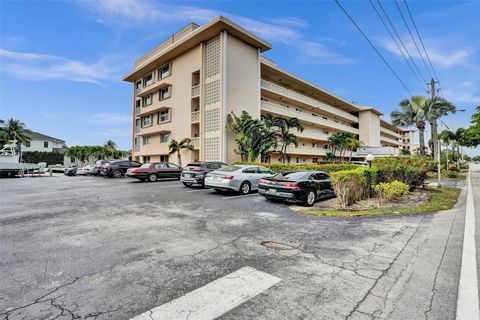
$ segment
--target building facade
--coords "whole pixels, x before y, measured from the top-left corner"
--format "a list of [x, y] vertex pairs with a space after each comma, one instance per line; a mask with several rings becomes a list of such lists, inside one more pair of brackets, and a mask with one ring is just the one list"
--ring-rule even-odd
[[[219, 17], [204, 25], [190, 24], [135, 62], [134, 69], [123, 80], [133, 83], [133, 116], [132, 155], [134, 159], [145, 162], [168, 161], [168, 146], [171, 139], [180, 140], [187, 137], [192, 139], [194, 151], [182, 151], [182, 159], [187, 162], [196, 160], [234, 162], [241, 158], [233, 151], [237, 148], [232, 131], [227, 129], [228, 115], [232, 112], [239, 115], [244, 111], [257, 118], [268, 113], [277, 116], [298, 118], [306, 130], [294, 133], [298, 136], [299, 147], [287, 147], [287, 162], [308, 163], [324, 160], [329, 150], [328, 138], [334, 133], [343, 132], [355, 134], [364, 145], [375, 147], [387, 146], [399, 149], [403, 144], [403, 131], [381, 119], [381, 112], [371, 107], [358, 106], [282, 69], [260, 54], [272, 48], [269, 43], [223, 17]], [[281, 161], [281, 154], [273, 152], [264, 161]]]
[[31, 141], [26, 143], [22, 143], [21, 148], [23, 152], [29, 151], [33, 151], [52, 152], [59, 151], [66, 147], [65, 141], [46, 135], [37, 132], [33, 132], [29, 134]]

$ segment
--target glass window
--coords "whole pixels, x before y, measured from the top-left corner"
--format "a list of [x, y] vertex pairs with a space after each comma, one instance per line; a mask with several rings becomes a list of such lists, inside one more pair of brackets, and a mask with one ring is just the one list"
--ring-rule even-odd
[[136, 88], [137, 90], [141, 88], [141, 82], [142, 84], [141, 80], [139, 81], [137, 81], [136, 84]]
[[255, 167], [250, 167], [252, 168], [247, 168], [243, 170], [243, 173], [257, 173], [257, 168]]
[[171, 64], [169, 63], [158, 70], [158, 78], [161, 79], [162, 79], [169, 76], [171, 73]]
[[139, 167], [142, 168], [150, 168], [152, 165], [153, 164], [147, 163], [144, 164]]
[[278, 179], [285, 180], [294, 181], [301, 180], [305, 179], [306, 175], [306, 173], [304, 172], [282, 172], [284, 173], [280, 173], [274, 176], [274, 179]]
[[153, 84], [153, 73], [150, 73], [150, 74], [144, 77], [143, 80], [143, 86], [145, 87], [150, 85]]
[[169, 133], [163, 133], [165, 134], [160, 134], [160, 141], [161, 143], [165, 143], [169, 141], [170, 140]]
[[151, 144], [150, 143], [150, 136], [144, 136], [143, 139], [143, 145]]
[[151, 94], [142, 98], [143, 106], [144, 107], [148, 106], [152, 104], [152, 96]]
[[167, 164], [169, 168], [175, 169], [179, 169], [179, 166], [178, 166], [174, 164], [169, 163]]
[[164, 100], [170, 97], [171, 86], [169, 86], [164, 88], [159, 91], [159, 100]]
[[49, 142], [48, 141], [44, 141], [44, 148], [48, 148], [49, 146]]
[[238, 170], [242, 168], [238, 166], [226, 166], [224, 167], [223, 167], [221, 171], [224, 172], [233, 172]]
[[149, 163], [150, 161], [150, 156], [143, 156], [143, 162], [145, 163]]
[[158, 121], [159, 123], [169, 121], [170, 119], [170, 110], [168, 109], [163, 111], [162, 111], [158, 113]]
[[28, 147], [32, 146], [31, 145], [31, 143], [32, 142], [29, 141], [25, 142], [25, 146]]
[[272, 172], [268, 169], [263, 167], [258, 167], [259, 172], [262, 173], [270, 173]]
[[167, 167], [168, 166], [164, 163], [160, 163], [155, 165], [155, 169], [166, 169]]
[[148, 115], [150, 116], [146, 116], [142, 118], [142, 127], [148, 127], [152, 125], [152, 115]]
[[168, 162], [169, 160], [169, 156], [167, 155], [160, 155], [160, 161], [163, 162]]

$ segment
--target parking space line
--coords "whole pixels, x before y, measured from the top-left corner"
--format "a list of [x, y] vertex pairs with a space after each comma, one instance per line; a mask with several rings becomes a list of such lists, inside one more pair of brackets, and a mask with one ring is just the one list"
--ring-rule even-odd
[[280, 282], [282, 279], [247, 266], [205, 285], [178, 298], [143, 313], [130, 320], [165, 320], [194, 319], [211, 320], [219, 317], [249, 300]]
[[214, 191], [211, 189], [198, 189], [194, 190], [190, 190], [186, 192], [194, 192], [209, 191]]
[[240, 198], [254, 196], [259, 195], [256, 193], [252, 194], [242, 195], [238, 195], [232, 196], [224, 197], [221, 199], [227, 199]]

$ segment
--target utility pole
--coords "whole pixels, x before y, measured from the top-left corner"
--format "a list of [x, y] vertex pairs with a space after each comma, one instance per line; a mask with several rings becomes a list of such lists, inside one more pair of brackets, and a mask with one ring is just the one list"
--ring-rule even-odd
[[[438, 139], [437, 124], [437, 119], [435, 119], [435, 120], [431, 122], [432, 140], [432, 147], [433, 145], [432, 155], [434, 159], [438, 164], [437, 163], [438, 183], [438, 187], [441, 187], [441, 159], [440, 140]], [[430, 87], [431, 99], [433, 100], [435, 96], [435, 85], [437, 82], [432, 78], [430, 82]]]

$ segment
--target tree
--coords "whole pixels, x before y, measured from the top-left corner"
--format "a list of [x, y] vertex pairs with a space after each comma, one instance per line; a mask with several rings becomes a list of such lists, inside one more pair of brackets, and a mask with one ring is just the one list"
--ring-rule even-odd
[[33, 132], [25, 128], [25, 124], [19, 120], [15, 120], [11, 118], [6, 121], [2, 121], [2, 125], [0, 128], [0, 138], [5, 141], [16, 140], [19, 144], [24, 143], [31, 141], [30, 134]]
[[400, 155], [406, 156], [410, 156], [411, 154], [410, 150], [408, 149], [401, 149], [400, 151]]
[[449, 113], [456, 113], [456, 107], [450, 102], [443, 98], [437, 96], [430, 99], [428, 99], [423, 106], [425, 118], [430, 124], [431, 128], [431, 141], [432, 139], [431, 147], [433, 158], [437, 160], [438, 156], [438, 152], [436, 144], [438, 140], [437, 125], [437, 120], [443, 116], [447, 115]]
[[480, 145], [480, 106], [475, 107], [476, 112], [472, 115], [471, 121], [472, 125], [466, 129], [465, 138], [466, 146], [471, 147], [476, 147]]
[[344, 153], [348, 147], [347, 145], [348, 139], [355, 137], [349, 133], [345, 133], [341, 132], [342, 133], [335, 133], [331, 135], [328, 139], [330, 143], [330, 147], [332, 151], [334, 158], [336, 157], [336, 152], [338, 149], [339, 153], [339, 158], [341, 159], [344, 155]]
[[109, 139], [109, 140], [106, 141], [103, 146], [108, 149], [115, 150], [117, 149], [117, 145], [114, 141]]
[[285, 164], [285, 154], [286, 156], [288, 146], [292, 144], [298, 147], [298, 141], [296, 135], [290, 132], [290, 128], [295, 128], [299, 131], [302, 132], [304, 129], [300, 122], [297, 118], [287, 118], [280, 117], [276, 118], [276, 122], [279, 129], [277, 136], [281, 145], [282, 161]]
[[[445, 153], [446, 157], [446, 164], [448, 164], [448, 148], [450, 144], [454, 141], [455, 137], [454, 133], [452, 131], [448, 130], [443, 130], [438, 136], [441, 142], [443, 142], [446, 146], [446, 150], [447, 152]], [[452, 160], [453, 158], [453, 150], [452, 152]]]
[[396, 126], [403, 127], [416, 126], [419, 132], [420, 153], [422, 156], [425, 155], [425, 141], [424, 134], [426, 118], [425, 115], [425, 105], [428, 100], [426, 97], [420, 96], [414, 96], [410, 99], [403, 99], [399, 104], [400, 109], [395, 110], [391, 112], [392, 124]]
[[346, 149], [347, 147], [350, 151], [349, 162], [351, 162], [353, 151], [355, 150], [362, 145], [362, 142], [357, 139], [357, 138], [353, 136], [346, 138]]
[[169, 148], [169, 154], [177, 153], [177, 160], [178, 164], [181, 168], [182, 165], [181, 158], [181, 151], [184, 149], [190, 150], [194, 150], [194, 147], [192, 143], [190, 138], [185, 138], [178, 142], [179, 141], [173, 139], [170, 141]]

